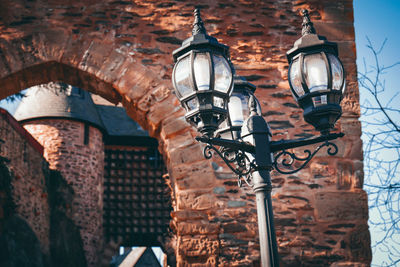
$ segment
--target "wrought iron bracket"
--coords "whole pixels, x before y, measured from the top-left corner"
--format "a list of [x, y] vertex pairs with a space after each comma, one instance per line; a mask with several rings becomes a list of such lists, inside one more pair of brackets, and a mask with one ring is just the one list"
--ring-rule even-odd
[[[299, 171], [304, 168], [321, 148], [327, 147], [327, 153], [332, 156], [337, 154], [338, 148], [335, 144], [329, 141], [345, 136], [343, 133], [331, 133], [314, 138], [304, 139], [304, 138], [289, 140], [271, 141], [269, 144], [271, 153], [278, 152], [273, 163], [274, 168], [280, 173], [285, 174], [292, 174]], [[214, 151], [234, 173], [238, 175], [238, 182], [240, 187], [242, 184], [242, 180], [251, 186], [251, 173], [259, 168], [258, 167], [254, 159], [250, 160], [246, 153], [254, 154], [256, 151], [255, 147], [251, 144], [246, 142], [240, 141], [217, 138], [212, 138], [205, 136], [198, 136], [195, 140], [207, 144], [204, 149], [203, 153], [205, 158], [210, 159], [213, 155]], [[324, 142], [320, 145], [312, 152], [308, 149], [304, 150], [305, 156], [298, 156], [293, 153], [285, 150], [318, 143]], [[296, 162], [301, 162], [300, 166], [294, 168]], [[281, 166], [285, 167], [283, 170]]]
[[228, 150], [233, 151], [241, 151], [251, 153], [255, 153], [255, 147], [252, 145], [248, 143], [242, 141], [238, 141], [219, 138], [210, 138], [206, 136], [199, 136], [194, 138], [200, 142], [209, 144], [210, 145], [215, 145], [220, 146]]
[[344, 136], [344, 133], [329, 133], [331, 134], [322, 135], [318, 137], [314, 138], [307, 138], [309, 139], [302, 138], [290, 140], [287, 140], [271, 141], [270, 147], [271, 145], [271, 151], [274, 152], [292, 148], [295, 148], [312, 144], [333, 140], [340, 138]]
[[[320, 145], [312, 152], [307, 149], [303, 151], [307, 156], [300, 157], [291, 152], [284, 150], [280, 152], [276, 155], [274, 160], [273, 165], [276, 171], [283, 174], [292, 174], [297, 172], [304, 168], [310, 161], [320, 149], [326, 146], [328, 148], [327, 153], [332, 156], [338, 153], [338, 147], [333, 142], [326, 141]], [[294, 169], [293, 168], [296, 162], [303, 162], [302, 164]], [[280, 165], [289, 170], [284, 170], [278, 165]]]
[[203, 151], [204, 156], [207, 160], [213, 157], [212, 150], [222, 159], [231, 170], [240, 177], [244, 177], [250, 174], [251, 171], [256, 167], [253, 161], [252, 162], [244, 152], [239, 150], [237, 151], [216, 148], [213, 144], [207, 144]]

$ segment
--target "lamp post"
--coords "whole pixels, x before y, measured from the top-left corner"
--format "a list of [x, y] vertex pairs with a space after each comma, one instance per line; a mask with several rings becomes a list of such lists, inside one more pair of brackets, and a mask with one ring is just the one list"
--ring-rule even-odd
[[[302, 37], [294, 43], [294, 48], [287, 52], [287, 57], [290, 65], [288, 77], [292, 94], [304, 112], [305, 121], [313, 125], [322, 135], [307, 139], [271, 141], [272, 133], [268, 124], [260, 114], [260, 107], [254, 95], [255, 86], [237, 76], [233, 76], [235, 72], [229, 58], [228, 47], [219, 43], [215, 38], [208, 36], [200, 16], [200, 11], [196, 8], [193, 36], [184, 41], [181, 47], [173, 52], [175, 63], [172, 79], [176, 94], [186, 111], [186, 119], [202, 133], [196, 140], [205, 143], [204, 154], [205, 158], [210, 159], [215, 151], [237, 176], [240, 187], [244, 181], [253, 188], [256, 196], [261, 260], [262, 266], [279, 266], [279, 258], [274, 227], [271, 197], [271, 186], [270, 172], [273, 168], [282, 174], [292, 174], [302, 169], [322, 147], [327, 147], [328, 155], [335, 155], [338, 151], [337, 146], [330, 141], [345, 135], [342, 133], [330, 133], [341, 114], [340, 104], [345, 86], [343, 66], [338, 58], [337, 44], [327, 41], [325, 37], [317, 35], [306, 10], [302, 10], [303, 20]], [[314, 151], [304, 150], [305, 156], [300, 157], [286, 150], [317, 143], [321, 143]]]

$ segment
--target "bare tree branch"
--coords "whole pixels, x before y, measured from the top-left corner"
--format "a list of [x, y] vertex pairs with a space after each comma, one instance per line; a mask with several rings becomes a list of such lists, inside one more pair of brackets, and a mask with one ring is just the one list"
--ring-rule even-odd
[[368, 47], [372, 55], [373, 65], [368, 65], [365, 59], [363, 61], [364, 70], [358, 76], [360, 90], [360, 94], [366, 98], [361, 105], [362, 113], [363, 137], [364, 144], [365, 188], [369, 196], [370, 219], [369, 223], [372, 230], [381, 233], [372, 245], [374, 251], [379, 251], [386, 254], [386, 259], [375, 266], [396, 266], [400, 261], [400, 244], [398, 240], [400, 240], [400, 108], [398, 104], [400, 99], [398, 90], [394, 90], [386, 87], [385, 75], [393, 71], [400, 66], [400, 61], [384, 66], [381, 62], [381, 53], [385, 50], [386, 38], [378, 48], [374, 46], [367, 36]]

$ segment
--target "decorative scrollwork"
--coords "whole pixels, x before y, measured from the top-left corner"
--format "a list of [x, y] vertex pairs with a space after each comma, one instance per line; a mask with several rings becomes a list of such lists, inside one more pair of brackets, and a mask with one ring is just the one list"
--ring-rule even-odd
[[[320, 145], [312, 152], [309, 150], [304, 150], [305, 156], [301, 157], [297, 156], [293, 153], [284, 150], [279, 153], [275, 156], [274, 165], [275, 169], [279, 172], [283, 174], [292, 174], [297, 172], [304, 168], [310, 161], [318, 151], [322, 148], [326, 146], [327, 148], [327, 153], [332, 156], [338, 153], [338, 147], [333, 142], [326, 141]], [[292, 169], [295, 162], [303, 162], [298, 168]], [[283, 170], [278, 166], [281, 165], [289, 170]]]
[[255, 167], [254, 161], [251, 161], [245, 153], [241, 151], [220, 150], [211, 144], [207, 144], [204, 149], [203, 152], [205, 158], [208, 159], [212, 158], [214, 151], [220, 157], [233, 172], [239, 176], [238, 184], [241, 185], [241, 178], [249, 185], [250, 181], [249, 175]]
[[248, 185], [246, 186], [253, 187], [252, 180], [252, 176], [250, 174], [246, 174], [248, 175], [241, 177], [243, 176], [238, 176], [238, 185], [239, 187], [243, 187], [243, 181]]

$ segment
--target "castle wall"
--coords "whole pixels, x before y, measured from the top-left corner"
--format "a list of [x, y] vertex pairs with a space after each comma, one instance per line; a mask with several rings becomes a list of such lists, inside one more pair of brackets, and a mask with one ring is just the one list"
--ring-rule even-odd
[[44, 156], [49, 163], [50, 169], [59, 170], [68, 183], [74, 191], [74, 197], [71, 202], [71, 218], [80, 229], [82, 239], [87, 261], [89, 266], [95, 266], [100, 258], [99, 254], [102, 249], [103, 241], [102, 213], [103, 205], [103, 199], [104, 149], [102, 138], [102, 134], [98, 129], [91, 126], [89, 128], [89, 142], [86, 146], [84, 143], [84, 123], [74, 121], [58, 119], [42, 119], [25, 123], [24, 128], [42, 144], [44, 148]]
[[[36, 84], [60, 80], [100, 95], [111, 101], [122, 103], [130, 116], [159, 141], [170, 174], [174, 203], [172, 227], [176, 236], [177, 266], [194, 266], [215, 265], [228, 266], [257, 264], [258, 248], [254, 201], [251, 191], [237, 188], [235, 178], [203, 159], [202, 148], [194, 139], [197, 134], [183, 119], [184, 114], [175, 96], [171, 93], [172, 51], [180, 46], [181, 41], [190, 36], [193, 10], [198, 1], [72, 1], [62, 4], [58, 1], [17, 1], [5, 0], [1, 11], [2, 25], [0, 68], [1, 98]], [[346, 70], [347, 91], [342, 102], [343, 115], [336, 129], [345, 133], [345, 137], [336, 141], [340, 152], [334, 157], [326, 157], [321, 151], [308, 168], [295, 175], [284, 176], [273, 173], [273, 203], [279, 250], [282, 266], [367, 266], [371, 261], [370, 241], [367, 225], [368, 216], [366, 194], [362, 189], [363, 171], [360, 116], [354, 33], [352, 0], [268, 1], [218, 1], [206, 0], [201, 2], [202, 16], [209, 34], [231, 47], [232, 61], [238, 73], [259, 87], [255, 93], [261, 103], [264, 117], [270, 122], [274, 140], [312, 136], [316, 134], [303, 120], [301, 111], [291, 97], [287, 80], [287, 64], [285, 54], [301, 33], [300, 9], [308, 8], [317, 32], [338, 43], [339, 53]]]
[[[48, 202], [48, 195], [46, 185], [45, 176], [43, 170], [48, 166], [43, 156], [43, 147], [34, 139], [29, 134], [7, 111], [0, 109], [0, 138], [5, 142], [0, 144], [0, 156], [5, 158], [4, 161], [11, 173], [11, 200], [16, 210], [8, 211], [23, 218], [29, 225], [35, 234], [40, 243], [42, 252], [48, 256], [49, 250], [50, 212]], [[0, 212], [0, 226], [3, 222], [8, 213], [3, 209], [7, 207], [2, 207], [2, 212]], [[6, 202], [4, 192], [0, 192], [0, 197]], [[3, 185], [8, 181], [0, 181]]]

